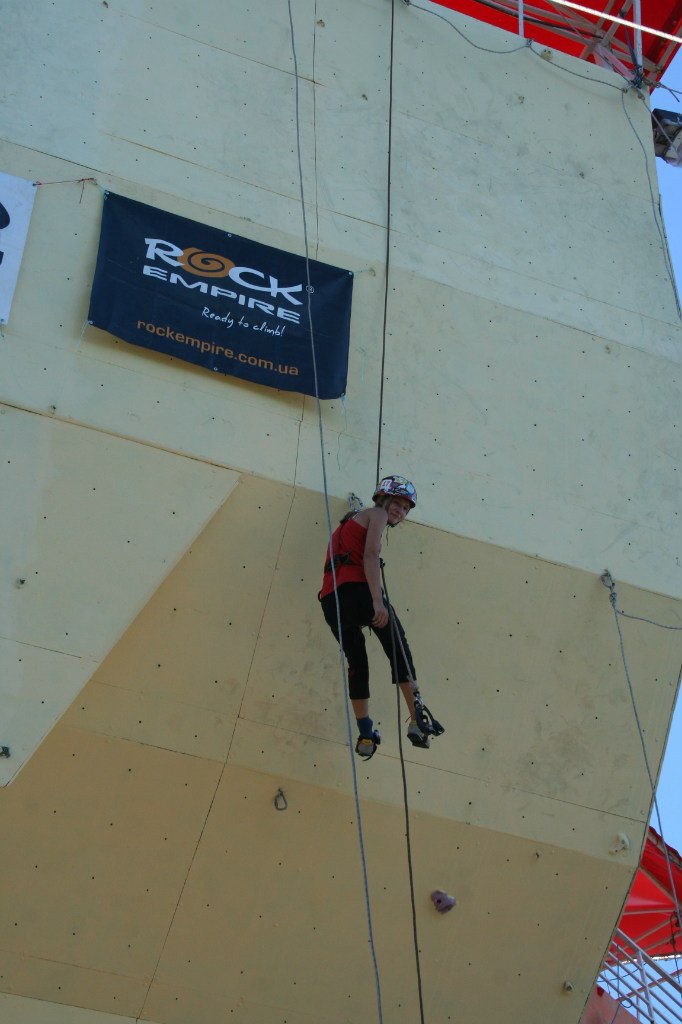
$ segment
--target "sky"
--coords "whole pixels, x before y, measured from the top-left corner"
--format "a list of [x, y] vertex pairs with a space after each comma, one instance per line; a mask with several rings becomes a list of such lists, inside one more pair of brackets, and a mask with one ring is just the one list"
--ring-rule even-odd
[[[682, 698], [678, 697], [677, 706], [670, 732], [663, 765], [657, 789], [657, 801], [666, 842], [682, 853]], [[656, 163], [659, 189], [662, 199], [665, 226], [679, 293], [682, 300], [682, 167], [671, 167], [658, 157]], [[651, 107], [682, 113], [682, 48], [663, 77], [663, 84], [678, 92], [679, 99], [662, 88], [656, 89], [651, 98]], [[655, 812], [650, 823], [658, 830]], [[682, 639], [679, 647], [682, 653]]]

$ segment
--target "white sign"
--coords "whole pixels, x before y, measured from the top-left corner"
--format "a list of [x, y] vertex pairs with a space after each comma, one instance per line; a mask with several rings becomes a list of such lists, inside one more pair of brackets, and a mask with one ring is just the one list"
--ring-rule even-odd
[[36, 190], [35, 183], [7, 174], [0, 172], [0, 324], [8, 322], [13, 295], [17, 281], [30, 221]]

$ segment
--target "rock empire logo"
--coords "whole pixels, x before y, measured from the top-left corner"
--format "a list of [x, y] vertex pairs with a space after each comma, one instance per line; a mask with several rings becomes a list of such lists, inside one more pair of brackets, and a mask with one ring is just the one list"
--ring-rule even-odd
[[[235, 301], [239, 305], [288, 322], [300, 324], [300, 311], [292, 308], [303, 305], [302, 299], [295, 297], [304, 291], [303, 283], [281, 285], [276, 277], [264, 274], [260, 270], [238, 265], [227, 257], [192, 247], [183, 249], [167, 240], [145, 237], [147, 263], [141, 268], [144, 275], [164, 281], [170, 285], [197, 291], [203, 295]], [[209, 283], [217, 279], [226, 279], [240, 290]], [[269, 302], [254, 296], [248, 292], [257, 292], [279, 301]], [[182, 273], [191, 275], [202, 280], [188, 281]], [[155, 261], [164, 263], [176, 270], [168, 270]], [[289, 306], [282, 306], [280, 302], [287, 302]]]

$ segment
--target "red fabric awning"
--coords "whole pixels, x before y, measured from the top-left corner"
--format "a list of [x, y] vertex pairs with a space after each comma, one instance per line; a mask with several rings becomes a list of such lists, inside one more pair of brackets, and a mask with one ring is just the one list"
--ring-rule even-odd
[[[634, 33], [631, 28], [614, 24], [605, 17], [572, 10], [550, 0], [523, 0], [524, 35], [538, 43], [596, 63], [610, 65], [632, 74], [634, 65], [631, 49], [634, 45]], [[518, 0], [434, 0], [440, 5], [517, 34], [519, 29]], [[642, 60], [646, 79], [652, 86], [657, 83], [681, 44], [642, 32]], [[682, 33], [682, 0], [657, 0], [643, 3], [643, 25], [679, 37]], [[633, 0], [578, 0], [584, 7], [635, 22]]]
[[677, 851], [668, 845], [667, 849], [670, 865], [669, 871], [665, 853], [666, 845], [656, 831], [650, 827], [639, 868], [619, 926], [621, 931], [634, 941], [651, 956], [682, 956], [682, 937], [677, 919], [670, 877], [671, 872], [678, 903], [682, 906], [682, 859]]

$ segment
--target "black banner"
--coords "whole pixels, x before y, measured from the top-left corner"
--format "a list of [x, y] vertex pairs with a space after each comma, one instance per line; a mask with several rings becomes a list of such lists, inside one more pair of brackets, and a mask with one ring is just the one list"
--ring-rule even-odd
[[125, 341], [249, 381], [279, 389], [315, 395], [308, 309], [310, 299], [319, 395], [324, 400], [344, 395], [346, 387], [353, 275], [348, 271], [310, 259], [310, 289], [308, 293], [305, 259], [109, 192], [105, 195], [99, 249], [88, 317], [91, 323]]

